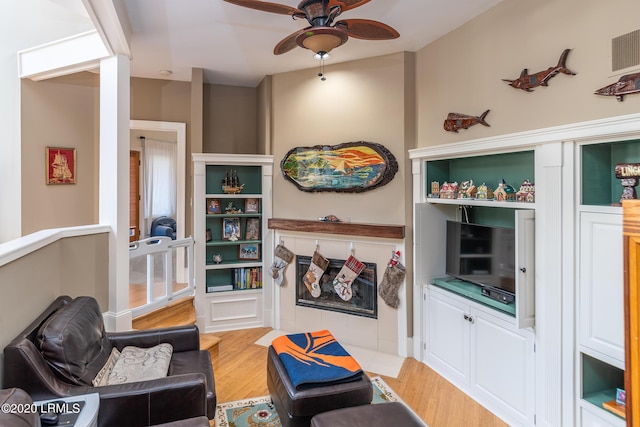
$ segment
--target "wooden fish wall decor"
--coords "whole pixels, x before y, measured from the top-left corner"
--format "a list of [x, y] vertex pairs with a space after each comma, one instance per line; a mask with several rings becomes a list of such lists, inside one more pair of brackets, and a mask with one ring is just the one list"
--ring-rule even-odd
[[486, 117], [490, 110], [487, 110], [479, 116], [472, 116], [463, 114], [455, 113], [449, 113], [447, 117], [444, 122], [443, 128], [447, 131], [455, 132], [457, 133], [459, 129], [467, 129], [472, 126], [477, 124], [481, 124], [485, 126], [490, 127], [490, 126], [485, 120]]
[[532, 74], [528, 74], [528, 69], [525, 68], [521, 73], [519, 78], [515, 80], [501, 79], [508, 83], [514, 88], [523, 90], [529, 92], [533, 91], [533, 88], [540, 86], [547, 86], [550, 79], [560, 73], [571, 75], [577, 74], [573, 72], [566, 67], [566, 60], [571, 49], [565, 49], [561, 55], [558, 63], [555, 67], [551, 67], [546, 70]]
[[640, 92], [640, 72], [638, 73], [630, 74], [622, 76], [617, 82], [604, 87], [595, 91], [594, 94], [608, 96], [615, 96], [618, 102], [623, 101], [623, 96]]

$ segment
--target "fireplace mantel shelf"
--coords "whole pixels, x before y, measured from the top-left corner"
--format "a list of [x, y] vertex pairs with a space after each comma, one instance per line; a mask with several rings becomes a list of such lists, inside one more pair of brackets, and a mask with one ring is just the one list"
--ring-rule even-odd
[[370, 224], [347, 222], [327, 222], [323, 221], [271, 218], [268, 221], [268, 229], [291, 231], [314, 233], [348, 235], [355, 236], [396, 239], [404, 239], [405, 235], [405, 225]]

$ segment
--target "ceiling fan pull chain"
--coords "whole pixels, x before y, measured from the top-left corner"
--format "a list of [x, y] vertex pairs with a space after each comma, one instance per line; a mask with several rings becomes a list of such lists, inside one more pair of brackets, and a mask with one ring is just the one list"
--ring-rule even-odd
[[326, 77], [324, 75], [324, 60], [321, 56], [320, 63], [320, 72], [318, 73], [318, 77], [320, 77], [321, 81], [326, 81]]

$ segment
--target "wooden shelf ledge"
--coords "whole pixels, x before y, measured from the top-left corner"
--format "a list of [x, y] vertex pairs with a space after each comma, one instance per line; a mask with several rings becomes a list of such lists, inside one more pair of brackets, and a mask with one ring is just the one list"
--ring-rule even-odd
[[368, 237], [398, 239], [404, 239], [405, 235], [405, 225], [399, 225], [371, 224], [347, 222], [327, 222], [321, 221], [272, 218], [268, 220], [268, 229], [291, 231], [313, 233], [346, 235]]

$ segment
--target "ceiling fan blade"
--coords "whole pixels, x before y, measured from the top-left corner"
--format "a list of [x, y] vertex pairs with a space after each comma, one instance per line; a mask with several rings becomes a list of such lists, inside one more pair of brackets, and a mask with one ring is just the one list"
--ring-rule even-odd
[[310, 27], [308, 27], [293, 33], [286, 37], [277, 44], [274, 49], [274, 54], [279, 55], [288, 52], [298, 46], [296, 39], [299, 35], [305, 33]]
[[365, 19], [348, 19], [346, 20], [339, 21], [335, 24], [345, 29], [350, 37], [368, 40], [385, 40], [398, 38], [399, 34], [395, 29], [383, 23], [377, 21]]
[[335, 5], [339, 5], [341, 8], [343, 12], [349, 10], [350, 10], [365, 4], [369, 2], [371, 0], [331, 0], [329, 6], [331, 7]]
[[285, 5], [263, 1], [255, 0], [223, 0], [227, 2], [235, 5], [262, 11], [273, 13], [289, 15], [300, 15], [304, 16], [304, 12], [298, 9]]

